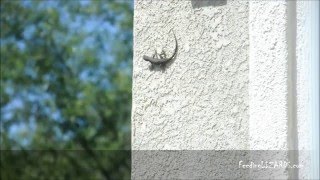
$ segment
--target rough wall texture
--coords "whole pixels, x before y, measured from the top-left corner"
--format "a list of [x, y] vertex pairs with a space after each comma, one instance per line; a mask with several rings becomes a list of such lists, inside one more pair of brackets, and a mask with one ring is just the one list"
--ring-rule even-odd
[[[251, 150], [287, 150], [289, 147], [288, 137], [289, 139], [288, 123], [290, 119], [290, 109], [288, 101], [291, 96], [289, 92], [290, 77], [289, 73], [290, 69], [289, 60], [291, 61], [288, 51], [288, 38], [289, 34], [287, 28], [289, 23], [288, 14], [289, 10], [288, 3], [284, 1], [250, 1], [250, 21], [250, 37], [249, 64], [250, 68], [249, 75], [250, 83], [249, 87], [250, 105], [250, 121], [249, 119], [250, 147]], [[285, 179], [291, 176], [287, 169], [276, 169], [271, 173], [263, 171], [252, 179], [258, 179], [261, 177], [275, 177], [281, 179]], [[292, 154], [283, 154], [282, 160], [289, 161], [289, 156]], [[270, 152], [270, 159], [272, 159], [273, 154]]]
[[[132, 120], [132, 149], [137, 150], [179, 150], [186, 149], [190, 150], [201, 149], [248, 149], [248, 44], [249, 40], [248, 31], [248, 1], [200, 1], [196, 0], [186, 1], [161, 1], [135, 0], [134, 27], [133, 99]], [[150, 69], [150, 64], [142, 59], [143, 54], [152, 55], [155, 49], [160, 51], [161, 46], [170, 54], [174, 48], [173, 34], [168, 32], [172, 27], [178, 39], [179, 48], [176, 59], [163, 69], [159, 68]]]
[[286, 13], [287, 5], [285, 1], [252, 1], [250, 4], [250, 55], [250, 86], [249, 90], [250, 96], [250, 149], [263, 149], [286, 150], [288, 146], [287, 141], [287, 129], [288, 109], [287, 104], [288, 76], [288, 57], [286, 33], [287, 18]]
[[[212, 178], [251, 178], [308, 178], [309, 151], [286, 151], [290, 150], [309, 150], [310, 146], [308, 96], [308, 65], [306, 22], [308, 9], [303, 1], [296, 2], [283, 0], [271, 1], [234, 1], [230, 0], [212, 1], [191, 0], [187, 1], [160, 1], [136, 0], [134, 19], [134, 52], [132, 130], [132, 150], [232, 150], [236, 149], [259, 150], [277, 150], [273, 151], [255, 151], [251, 154], [241, 152], [233, 156], [234, 159], [240, 158], [278, 160], [305, 165], [304, 169], [281, 168], [270, 171], [238, 171], [231, 174], [213, 169], [206, 171], [197, 165], [180, 164], [194, 158], [184, 154], [170, 155], [166, 152], [158, 151], [151, 155], [140, 151], [133, 155], [133, 168], [142, 165], [142, 170], [132, 169], [138, 179], [149, 173], [148, 178], [160, 177], [173, 177], [167, 170], [171, 168], [175, 178], [191, 178], [192, 172], [202, 172], [193, 177], [199, 179], [210, 176]], [[160, 54], [162, 48], [170, 54], [174, 48], [173, 34], [170, 29], [174, 30], [178, 40], [178, 53], [175, 59], [163, 68], [159, 67], [151, 69], [150, 64], [142, 59], [143, 55], [152, 55], [156, 49]], [[216, 167], [215, 163], [227, 158], [230, 154], [222, 154], [198, 157], [195, 162], [213, 163], [211, 167]], [[150, 155], [148, 165], [148, 158], [141, 158], [143, 162], [135, 161], [135, 155], [142, 157]], [[150, 164], [155, 155], [161, 164]], [[227, 162], [223, 166], [233, 167], [235, 161]], [[178, 162], [174, 161], [176, 155], [181, 158]], [[219, 157], [211, 162], [209, 157]], [[163, 169], [158, 171], [153, 169]]]

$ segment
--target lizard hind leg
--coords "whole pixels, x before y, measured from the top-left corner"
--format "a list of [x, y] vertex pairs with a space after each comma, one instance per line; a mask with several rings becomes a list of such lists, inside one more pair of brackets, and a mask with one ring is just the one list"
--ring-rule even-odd
[[153, 70], [154, 68], [154, 64], [151, 64], [149, 67], [150, 70]]
[[161, 60], [162, 59], [166, 58], [166, 54], [164, 50], [162, 50], [159, 56], [160, 56]]
[[166, 64], [165, 63], [161, 63], [160, 66], [160, 68], [164, 70], [166, 68]]

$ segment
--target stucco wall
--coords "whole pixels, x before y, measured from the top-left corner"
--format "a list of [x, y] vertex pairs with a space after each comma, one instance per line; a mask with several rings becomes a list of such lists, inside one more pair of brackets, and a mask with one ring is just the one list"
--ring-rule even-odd
[[[248, 149], [248, 44], [249, 40], [248, 31], [248, 1], [231, 1], [227, 0], [217, 1], [157, 1], [135, 0], [134, 28], [133, 99], [132, 120], [132, 149], [138, 149], [175, 150], [190, 149]], [[157, 68], [150, 70], [150, 64], [142, 59], [143, 54], [152, 55], [155, 49], [163, 47], [171, 54], [174, 47], [173, 34], [168, 32], [172, 27], [178, 39], [179, 48], [176, 59], [163, 69]]]
[[[252, 157], [256, 160], [263, 156], [264, 160], [273, 160], [280, 159], [291, 163], [305, 165], [303, 169], [291, 169], [285, 168], [268, 171], [238, 171], [231, 176], [227, 173], [214, 170], [200, 174], [204, 177], [209, 174], [213, 178], [225, 177], [232, 178], [262, 178], [308, 178], [309, 151], [286, 151], [290, 150], [309, 150], [310, 146], [310, 130], [309, 113], [308, 56], [306, 43], [308, 36], [306, 28], [308, 13], [307, 3], [281, 0], [267, 1], [234, 1], [230, 0], [212, 1], [191, 0], [179, 1], [135, 0], [134, 25], [133, 97], [132, 118], [132, 150], [276, 150], [277, 151], [256, 151], [248, 156], [245, 151], [243, 157]], [[170, 29], [174, 30], [178, 40], [178, 52], [176, 58], [164, 67], [150, 68], [150, 63], [143, 60], [142, 56], [147, 55], [151, 56], [156, 49], [160, 54], [161, 48], [171, 54], [174, 48], [174, 42], [173, 35]], [[175, 161], [176, 156], [161, 153], [155, 156], [162, 162], [172, 162], [168, 165], [162, 165], [163, 171], [157, 171], [149, 177], [161, 177], [171, 166], [176, 173], [181, 167], [187, 175], [189, 166], [180, 165], [182, 161], [188, 162], [189, 155], [177, 155], [184, 158], [178, 165]], [[133, 167], [138, 167], [142, 163], [147, 168], [161, 168], [147, 163], [148, 158], [144, 159], [144, 163], [135, 162], [133, 157]], [[212, 163], [219, 162], [232, 154], [225, 154], [218, 152], [210, 157], [219, 157]], [[137, 171], [133, 168], [133, 173], [143, 175], [151, 171]], [[232, 169], [234, 161], [222, 165]], [[242, 151], [233, 157], [236, 161], [242, 155]], [[207, 159], [205, 154], [201, 159]], [[154, 154], [148, 157], [153, 159]]]
[[287, 127], [288, 113], [289, 109], [287, 105], [288, 95], [288, 55], [286, 34], [287, 16], [286, 18], [287, 3], [284, 1], [251, 1], [250, 4], [250, 89], [250, 149], [280, 149], [284, 150], [288, 148], [287, 137]]

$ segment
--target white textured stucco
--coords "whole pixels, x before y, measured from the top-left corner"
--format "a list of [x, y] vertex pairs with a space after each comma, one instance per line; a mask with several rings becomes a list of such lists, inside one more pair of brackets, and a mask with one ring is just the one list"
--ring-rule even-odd
[[[309, 91], [310, 85], [308, 81], [308, 41], [309, 37], [307, 31], [308, 9], [306, 1], [292, 1], [280, 0], [268, 1], [222, 0], [218, 1], [186, 0], [181, 1], [135, 0], [134, 25], [133, 97], [132, 118], [132, 150], [281, 150], [268, 154], [270, 160], [276, 158], [293, 163], [304, 165], [305, 169], [279, 169], [271, 172], [263, 171], [257, 173], [253, 172], [250, 177], [299, 178], [308, 178], [309, 155], [310, 143], [310, 126]], [[178, 40], [178, 52], [176, 58], [164, 68], [150, 68], [150, 63], [143, 60], [141, 56], [146, 55], [152, 56], [155, 49], [160, 53], [162, 47], [170, 55], [174, 48], [173, 34], [170, 29], [174, 30]], [[247, 178], [248, 172], [234, 174], [236, 178]], [[172, 158], [170, 167], [180, 168]], [[298, 152], [285, 150], [305, 150]], [[155, 177], [162, 177], [160, 172]], [[164, 170], [170, 166], [163, 166]], [[220, 173], [212, 178], [219, 177]], [[257, 158], [260, 154], [254, 154]], [[221, 154], [221, 158], [227, 159]]]
[[284, 1], [250, 1], [250, 8], [250, 79], [249, 93], [250, 95], [250, 148], [259, 150], [263, 149], [286, 150], [288, 145], [287, 142], [287, 129], [288, 109], [287, 105], [288, 73], [288, 56], [286, 36], [286, 30], [287, 20], [286, 15], [287, 3]]
[[[136, 150], [146, 149], [161, 150], [168, 149], [172, 150], [195, 149], [248, 149], [248, 44], [249, 40], [248, 31], [248, 2], [224, 0], [220, 1], [159, 1], [135, 0], [134, 27], [133, 99], [132, 120], [132, 148]], [[142, 59], [143, 54], [152, 55], [155, 49], [162, 47], [171, 54], [174, 47], [173, 34], [168, 32], [172, 27], [175, 31], [179, 46], [178, 53], [175, 60], [164, 69], [156, 68], [152, 70], [149, 68], [150, 64]]]
[[[288, 150], [290, 145], [289, 139], [291, 135], [289, 126], [294, 117], [292, 113], [293, 108], [291, 102], [292, 95], [291, 90], [292, 81], [291, 76], [291, 65], [294, 59], [289, 51], [290, 47], [288, 38], [292, 35], [289, 29], [290, 23], [289, 14], [291, 9], [288, 2], [284, 1], [250, 1], [250, 11], [249, 15], [250, 19], [249, 36], [250, 40], [249, 59], [249, 111], [250, 117], [249, 121], [250, 147], [251, 150]], [[273, 177], [279, 179], [285, 179], [294, 176], [294, 172], [290, 172], [286, 169], [275, 169], [271, 174], [263, 174], [268, 172], [263, 171], [257, 176], [252, 176], [256, 178], [262, 177]], [[284, 154], [281, 158], [286, 161], [290, 161], [289, 155]], [[274, 154], [270, 153], [270, 160]]]

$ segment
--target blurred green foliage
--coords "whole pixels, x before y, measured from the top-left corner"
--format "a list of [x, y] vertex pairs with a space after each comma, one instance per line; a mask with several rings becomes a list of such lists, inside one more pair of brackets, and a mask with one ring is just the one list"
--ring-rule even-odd
[[131, 93], [133, 5], [131, 1], [92, 0], [74, 1], [1, 0], [1, 91], [1, 179], [130, 179], [130, 127]]

